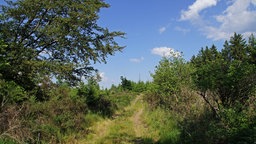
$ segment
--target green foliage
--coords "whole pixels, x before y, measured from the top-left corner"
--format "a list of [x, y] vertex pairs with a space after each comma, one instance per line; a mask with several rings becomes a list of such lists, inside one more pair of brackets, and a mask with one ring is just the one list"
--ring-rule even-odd
[[[211, 131], [214, 135], [218, 136], [218, 135], [214, 130], [214, 128], [220, 130], [218, 131], [222, 131], [222, 135], [224, 135], [229, 143], [251, 143], [255, 142], [256, 138], [256, 126], [255, 122], [256, 118], [256, 112], [248, 113], [251, 112], [247, 109], [253, 108], [255, 111], [256, 106], [255, 102], [251, 107], [246, 107], [242, 105], [238, 106], [235, 108], [224, 109], [220, 112], [221, 118], [222, 127], [213, 127], [212, 131]], [[241, 109], [245, 109], [243, 111], [239, 110]]]
[[158, 108], [151, 111], [148, 109], [145, 113], [145, 122], [150, 126], [149, 129], [151, 131], [155, 131], [159, 133], [159, 139], [158, 143], [161, 144], [174, 144], [178, 142], [179, 142], [180, 129], [179, 129], [177, 121], [169, 111], [166, 111], [160, 108]]
[[0, 68], [0, 74], [3, 79], [7, 81], [12, 81], [21, 86], [27, 91], [38, 89], [37, 84], [41, 82], [45, 76], [52, 76], [65, 81], [74, 86], [83, 76], [89, 76], [94, 69], [91, 65], [92, 62], [106, 62], [107, 55], [112, 55], [117, 51], [121, 51], [123, 47], [119, 46], [115, 41], [115, 37], [123, 37], [124, 33], [115, 31], [111, 32], [106, 28], [100, 27], [97, 23], [99, 16], [98, 14], [101, 8], [106, 8], [110, 6], [101, 0], [90, 1], [92, 0], [80, 0], [76, 1], [68, 0], [63, 1], [35, 0], [21, 0], [12, 2], [7, 0], [7, 5], [1, 5], [0, 40], [0, 59], [1, 63]]
[[150, 82], [146, 82], [140, 81], [136, 82], [129, 80], [126, 78], [122, 76], [120, 77], [121, 81], [121, 84], [117, 87], [120, 88], [125, 91], [139, 92], [143, 92], [147, 91], [147, 90], [149, 83]]
[[1, 112], [2, 110], [6, 105], [20, 103], [28, 99], [28, 95], [21, 86], [18, 86], [15, 82], [11, 81], [12, 82], [7, 82], [3, 80], [0, 79], [0, 110]]
[[[6, 51], [7, 46], [1, 38], [0, 41], [0, 70], [2, 70], [6, 68], [7, 66], [8, 68], [8, 64], [9, 65], [7, 60], [5, 59], [3, 54], [7, 52]], [[3, 75], [0, 75], [0, 79], [2, 76]]]
[[221, 143], [234, 144], [247, 143], [249, 144], [255, 142], [256, 131], [255, 118], [255, 112], [253, 116], [246, 111], [238, 112], [238, 110], [229, 108], [230, 109], [223, 108], [221, 112], [220, 111], [221, 118], [220, 120], [216, 119], [212, 116], [210, 111], [205, 111], [200, 117], [196, 118], [188, 118], [182, 123], [183, 129], [181, 135], [181, 143], [195, 143], [202, 144], [206, 143], [211, 144]]
[[132, 90], [132, 81], [126, 79], [126, 78], [122, 76], [120, 77], [121, 81], [121, 86], [123, 90]]
[[[69, 87], [76, 85], [81, 78], [90, 76], [94, 70], [90, 63], [102, 62], [106, 62], [106, 57], [124, 49], [115, 42], [115, 38], [124, 36], [123, 32], [114, 31], [112, 32], [105, 28], [99, 26], [97, 22], [99, 18], [98, 14], [101, 8], [107, 8], [110, 6], [101, 0], [79, 0], [75, 1], [69, 0], [52, 1], [46, 0], [19, 0], [17, 1], [6, 1], [8, 4], [0, 6], [0, 87], [0, 121], [2, 125], [0, 127], [0, 141], [9, 142], [2, 139], [2, 135], [7, 135], [19, 143], [63, 143], [66, 137], [74, 134], [78, 139], [80, 134], [88, 134], [87, 128], [92, 124], [90, 116], [86, 116], [89, 111], [110, 116], [117, 107], [107, 97], [108, 93], [100, 90], [98, 85], [90, 83], [82, 87]], [[51, 81], [57, 79], [56, 84]]]
[[250, 37], [250, 41], [247, 44], [240, 34], [234, 34], [234, 36], [230, 38], [229, 42], [225, 42], [223, 50], [219, 53], [214, 45], [210, 49], [207, 47], [201, 50], [197, 56], [192, 58], [191, 62], [192, 62], [196, 69], [193, 75], [194, 81], [197, 87], [204, 95], [209, 90], [216, 95], [215, 99], [220, 99], [222, 105], [226, 107], [230, 107], [236, 105], [236, 103], [245, 103], [251, 95], [256, 85], [256, 77], [255, 73], [256, 69], [256, 65], [254, 63], [254, 58], [252, 57], [256, 48], [255, 45], [255, 39], [253, 35]]
[[148, 82], [139, 81], [137, 82], [133, 82], [132, 85], [132, 91], [135, 92], [141, 93], [145, 92], [149, 90], [148, 87], [149, 89], [150, 82], [146, 81]]
[[25, 121], [24, 125], [27, 127], [31, 127], [33, 129], [29, 133], [27, 140], [32, 142], [59, 143], [64, 142], [65, 138], [66, 137], [75, 133], [79, 139], [80, 133], [87, 134], [87, 129], [89, 125], [85, 116], [89, 111], [87, 106], [85, 102], [85, 99], [77, 96], [75, 90], [71, 89], [67, 85], [63, 85], [59, 87], [52, 90], [51, 94], [51, 98], [49, 101], [39, 102], [32, 102], [27, 104], [27, 109], [24, 113], [24, 116], [21, 118]]
[[109, 100], [107, 96], [109, 95], [100, 89], [99, 86], [96, 81], [92, 78], [88, 80], [88, 84], [87, 85], [81, 84], [80, 88], [78, 90], [78, 95], [85, 98], [85, 101], [91, 111], [97, 113], [101, 114], [104, 116], [111, 116], [116, 108], [116, 104]]
[[184, 101], [184, 100], [186, 96], [181, 96], [182, 90], [183, 87], [192, 85], [191, 84], [191, 79], [190, 74], [193, 70], [189, 63], [186, 63], [184, 59], [180, 57], [176, 58], [169, 58], [169, 59], [165, 57], [159, 62], [159, 65], [157, 66], [154, 74], [152, 74], [153, 79], [153, 83], [150, 87], [150, 91], [148, 95], [148, 99], [154, 99], [148, 101], [156, 102], [156, 106], [157, 105], [163, 106], [169, 109], [174, 109], [177, 105], [180, 102]]
[[109, 95], [109, 97], [110, 101], [114, 103], [117, 107], [117, 109], [122, 109], [130, 104], [133, 99], [134, 99], [134, 95], [137, 95], [131, 92], [116, 92], [118, 93], [113, 93]]
[[[251, 143], [255, 142], [256, 131], [255, 124], [255, 88], [256, 84], [255, 50], [255, 38], [252, 34], [247, 43], [240, 34], [235, 34], [229, 42], [225, 42], [224, 47], [222, 51], [218, 51], [214, 45], [209, 48], [202, 49], [197, 56], [193, 56], [190, 62], [186, 63], [181, 59], [169, 58], [163, 58], [157, 67], [154, 74], [152, 74], [153, 82], [149, 87], [150, 90], [145, 97], [150, 106], [154, 111], [162, 107], [169, 110], [164, 116], [158, 115], [150, 125], [158, 125], [157, 122], [164, 123], [164, 127], [155, 127], [168, 138], [173, 136], [172, 141], [159, 141], [163, 143], [207, 143], [211, 144], [220, 143]], [[167, 119], [169, 114], [177, 120], [174, 125], [178, 125], [176, 133], [170, 133], [164, 129], [169, 126], [159, 119]], [[171, 117], [169, 122], [172, 122]], [[198, 97], [199, 94], [202, 98]]]
[[86, 113], [84, 120], [85, 118], [85, 123], [82, 125], [86, 125], [84, 126], [89, 127], [96, 123], [98, 121], [102, 119], [102, 117], [97, 114], [93, 113], [88, 113], [87, 115]]
[[0, 137], [0, 143], [3, 144], [17, 144], [15, 141], [7, 139], [8, 138], [1, 139]]
[[[117, 32], [110, 32], [106, 29], [100, 27], [96, 24], [97, 14], [101, 7], [109, 7], [102, 1], [54, 1], [41, 1], [24, 0], [11, 3], [8, 7], [4, 6], [0, 24], [0, 120], [0, 143], [64, 143], [71, 139], [72, 143], [90, 133], [89, 127], [95, 124], [95, 122], [106, 117], [111, 117], [117, 109], [122, 110], [129, 105], [134, 98], [134, 93], [141, 93], [147, 91], [145, 96], [150, 108], [145, 109], [145, 122], [150, 130], [159, 133], [159, 143], [229, 143], [255, 143], [256, 127], [255, 123], [256, 117], [255, 109], [256, 83], [256, 67], [255, 63], [256, 51], [256, 40], [252, 34], [247, 43], [240, 34], [236, 34], [225, 42], [223, 50], [219, 52], [214, 45], [210, 48], [201, 49], [198, 55], [193, 57], [189, 63], [182, 58], [163, 58], [152, 75], [154, 82], [134, 82], [122, 76], [120, 86], [113, 86], [108, 90], [101, 90], [95, 78], [89, 78], [86, 84], [82, 83], [76, 87], [70, 87], [80, 76], [89, 74], [91, 70], [90, 62], [105, 62], [106, 56], [122, 49], [114, 42], [114, 38], [124, 34]], [[110, 141], [114, 140], [119, 143], [125, 141], [137, 142], [133, 135], [132, 122], [126, 118], [132, 116], [133, 110], [123, 111], [125, 117], [120, 116], [117, 120], [128, 121], [114, 126], [111, 130], [112, 136], [105, 138]], [[143, 138], [142, 141], [152, 143], [152, 139]], [[59, 80], [55, 85], [52, 81], [53, 76]], [[209, 105], [212, 111], [204, 104], [203, 100]], [[216, 113], [219, 117], [213, 117], [212, 112]], [[196, 92], [200, 93], [201, 97], [197, 97]], [[124, 133], [124, 128], [130, 133]], [[139, 106], [139, 101], [134, 104]]]

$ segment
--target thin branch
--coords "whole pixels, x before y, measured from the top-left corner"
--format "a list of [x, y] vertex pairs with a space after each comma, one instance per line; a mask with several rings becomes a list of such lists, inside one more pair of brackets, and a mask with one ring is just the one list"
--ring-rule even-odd
[[[42, 52], [48, 47], [52, 45], [53, 45], [53, 44], [58, 42], [58, 40], [53, 40], [53, 41], [47, 44], [46, 43], [44, 47], [42, 47], [42, 49], [37, 51], [36, 56], [37, 56]], [[38, 47], [40, 47], [39, 45]]]
[[[42, 15], [36, 26], [34, 28], [28, 35], [21, 39], [19, 43], [21, 44], [23, 41], [29, 37], [37, 30], [45, 16], [49, 10], [50, 9], [46, 9], [42, 14]], [[29, 19], [27, 23], [26, 23], [24, 27], [24, 31], [27, 31], [28, 26], [35, 20], [37, 14], [36, 14], [31, 18]], [[47, 25], [49, 23], [48, 21]]]

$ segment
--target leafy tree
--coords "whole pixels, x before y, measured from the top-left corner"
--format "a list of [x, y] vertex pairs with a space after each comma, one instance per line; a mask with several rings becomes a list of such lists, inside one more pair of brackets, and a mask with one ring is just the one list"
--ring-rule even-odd
[[193, 69], [191, 68], [189, 63], [187, 63], [184, 59], [180, 57], [174, 58], [170, 58], [164, 57], [159, 63], [159, 64], [156, 68], [155, 73], [151, 75], [153, 78], [153, 88], [151, 89], [151, 93], [153, 93], [153, 97], [157, 97], [155, 101], [159, 101], [159, 104], [167, 107], [172, 109], [176, 107], [177, 104], [185, 99], [185, 97], [182, 97], [180, 94], [183, 88], [191, 84], [191, 79], [190, 75]]
[[[8, 62], [4, 59], [5, 58], [1, 55], [6, 52], [6, 48], [7, 46], [2, 39], [1, 41], [0, 39], [0, 70], [1, 70], [5, 69], [8, 65]], [[2, 75], [0, 73], [0, 79]]]
[[120, 77], [121, 81], [121, 86], [123, 89], [124, 90], [132, 90], [132, 81], [126, 79], [126, 78], [122, 76]]
[[[223, 67], [222, 71], [224, 76], [225, 76], [225, 85], [220, 86], [218, 92], [222, 101], [225, 105], [232, 105], [236, 102], [238, 101], [242, 103], [244, 103], [249, 97], [256, 84], [256, 75], [255, 71], [256, 69], [256, 65], [251, 62], [256, 59], [252, 57], [249, 57], [253, 55], [252, 51], [256, 49], [255, 44], [253, 47], [252, 45], [253, 41], [251, 40], [251, 44], [247, 43], [245, 39], [243, 39], [242, 35], [238, 34], [235, 33], [233, 37], [231, 37], [229, 43], [225, 41], [224, 48], [222, 51], [222, 56], [224, 60], [222, 63]], [[254, 39], [254, 43], [255, 43], [255, 39], [253, 35], [249, 39]]]
[[234, 34], [230, 39], [224, 43], [224, 47], [221, 52], [217, 51], [215, 46], [209, 49], [208, 47], [202, 49], [196, 57], [193, 57], [191, 61], [196, 68], [196, 70], [193, 76], [197, 88], [201, 91], [204, 98], [206, 101], [206, 93], [209, 89], [214, 94], [216, 102], [219, 103], [218, 99], [224, 107], [228, 107], [235, 106], [238, 102], [244, 104], [252, 94], [256, 84], [256, 66], [254, 62], [256, 57], [252, 57], [255, 55], [255, 39], [253, 35], [249, 38], [249, 43], [239, 34]]
[[109, 7], [110, 6], [103, 1], [99, 0], [60, 0], [56, 1], [48, 0], [18, 0], [16, 1], [7, 1], [7, 6], [1, 6], [1, 11], [0, 34], [1, 32], [0, 39], [2, 39], [7, 46], [3, 48], [1, 45], [0, 61], [5, 61], [5, 69], [1, 68], [0, 71], [2, 78], [8, 81], [13, 81], [25, 88], [27, 90], [31, 90], [35, 88], [39, 82], [43, 79], [42, 75], [47, 75], [67, 81], [71, 84], [75, 84], [83, 76], [88, 76], [94, 69], [91, 65], [92, 62], [106, 62], [107, 55], [113, 55], [116, 51], [120, 51], [123, 47], [119, 46], [115, 41], [115, 37], [123, 37], [124, 33], [115, 31], [111, 32], [106, 28], [102, 28], [96, 23], [99, 18], [98, 13], [100, 9]]
[[251, 35], [249, 38], [247, 46], [248, 54], [248, 60], [250, 64], [252, 64], [256, 65], [256, 39], [254, 35]]

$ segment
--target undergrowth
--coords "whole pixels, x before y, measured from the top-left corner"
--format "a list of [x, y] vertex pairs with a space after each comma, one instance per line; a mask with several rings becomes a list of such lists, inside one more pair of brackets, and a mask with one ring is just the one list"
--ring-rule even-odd
[[152, 138], [153, 137], [157, 137], [158, 141], [157, 143], [162, 144], [176, 144], [179, 140], [179, 135], [180, 137], [181, 130], [178, 126], [178, 122], [172, 114], [161, 108], [152, 109], [148, 108], [147, 108], [144, 114], [145, 123], [149, 126], [150, 131], [154, 131]]

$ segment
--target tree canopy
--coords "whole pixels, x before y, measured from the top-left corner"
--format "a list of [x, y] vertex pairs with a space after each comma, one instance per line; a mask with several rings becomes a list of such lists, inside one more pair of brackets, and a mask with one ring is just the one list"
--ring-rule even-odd
[[235, 34], [230, 38], [230, 40], [225, 42], [222, 51], [218, 52], [215, 46], [213, 46], [210, 48], [201, 49], [198, 55], [193, 57], [191, 61], [196, 68], [196, 70], [193, 75], [195, 83], [197, 87], [200, 91], [204, 93], [209, 90], [215, 94], [217, 98], [216, 99], [220, 99], [223, 106], [228, 107], [232, 106], [238, 102], [243, 103], [247, 100], [255, 88], [256, 82], [256, 77], [255, 52], [256, 48], [255, 43], [256, 43], [255, 38], [252, 34], [247, 42], [241, 34]]
[[124, 32], [114, 31], [112, 32], [98, 25], [97, 20], [100, 18], [98, 14], [101, 8], [109, 8], [108, 4], [101, 0], [60, 0], [56, 1], [50, 0], [18, 0], [16, 1], [6, 1], [8, 5], [1, 5], [1, 11], [0, 32], [1, 46], [3, 42], [6, 47], [1, 47], [0, 60], [5, 62], [7, 64], [4, 69], [0, 68], [0, 73], [5, 80], [13, 81], [29, 90], [34, 88], [41, 80], [45, 76], [54, 77], [68, 82], [71, 84], [75, 84], [84, 76], [88, 76], [94, 69], [91, 65], [92, 63], [101, 62], [106, 62], [107, 55], [112, 55], [117, 51], [121, 51], [124, 47], [118, 45], [114, 38], [124, 36]]

